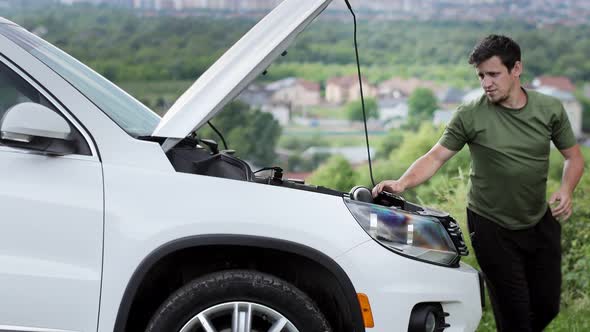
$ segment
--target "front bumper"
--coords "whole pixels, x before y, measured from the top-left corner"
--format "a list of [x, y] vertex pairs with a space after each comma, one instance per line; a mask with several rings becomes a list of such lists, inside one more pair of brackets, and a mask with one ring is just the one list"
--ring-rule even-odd
[[421, 303], [441, 303], [444, 312], [449, 314], [444, 321], [451, 326], [446, 328], [444, 332], [468, 332], [475, 331], [478, 325], [482, 314], [481, 301], [481, 289], [478, 272], [467, 264], [462, 264], [457, 268], [450, 268], [438, 266], [406, 258], [389, 251], [374, 241], [368, 241], [335, 258], [349, 276], [357, 292], [366, 294], [369, 299], [375, 324], [375, 328], [366, 329], [371, 332], [394, 332], [407, 331], [411, 312], [415, 305]]

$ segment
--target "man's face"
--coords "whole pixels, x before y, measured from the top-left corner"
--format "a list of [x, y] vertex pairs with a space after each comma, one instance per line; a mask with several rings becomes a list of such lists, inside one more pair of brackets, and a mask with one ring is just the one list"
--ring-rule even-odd
[[508, 69], [502, 62], [498, 56], [494, 56], [483, 62], [476, 67], [476, 72], [479, 78], [481, 86], [484, 90], [489, 101], [493, 103], [501, 103], [509, 98], [509, 97], [515, 90], [520, 88], [519, 77], [522, 71], [522, 64], [518, 61], [516, 62], [514, 67], [510, 72]]

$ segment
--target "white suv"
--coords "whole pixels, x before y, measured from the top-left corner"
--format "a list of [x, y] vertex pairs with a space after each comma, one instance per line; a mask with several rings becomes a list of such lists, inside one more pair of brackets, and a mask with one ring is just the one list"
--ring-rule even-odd
[[336, 331], [474, 331], [481, 316], [481, 282], [476, 270], [458, 261], [465, 250], [460, 231], [450, 216], [384, 195], [374, 202], [363, 188], [347, 193], [285, 180], [278, 171], [263, 179], [253, 174], [247, 164], [225, 151], [218, 151], [214, 144], [190, 136], [266, 68], [331, 1], [325, 0], [285, 0], [218, 60], [174, 105], [163, 119], [111, 83], [65, 53], [8, 20], [0, 19], [0, 331], [170, 331], [177, 332], [200, 331]]

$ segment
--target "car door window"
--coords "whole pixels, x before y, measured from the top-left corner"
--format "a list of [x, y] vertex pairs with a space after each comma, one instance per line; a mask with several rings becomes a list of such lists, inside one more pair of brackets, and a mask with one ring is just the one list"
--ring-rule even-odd
[[54, 107], [38, 92], [26, 82], [7, 67], [4, 64], [0, 63], [0, 119], [8, 109], [17, 104], [25, 102], [32, 102], [41, 104], [56, 111]]
[[[59, 111], [51, 104], [47, 98], [12, 70], [4, 64], [0, 62], [0, 118], [1, 120], [7, 110], [16, 105], [25, 102], [31, 102], [40, 104], [51, 109], [59, 114]], [[72, 137], [77, 141], [77, 154], [86, 155], [91, 155], [90, 149], [86, 141], [75, 127], [70, 124], [72, 131]]]
[[49, 43], [20, 27], [9, 24], [0, 24], [0, 34], [6, 37], [38, 59], [68, 82], [93, 103], [127, 133], [134, 137], [150, 136], [161, 120], [159, 116], [148, 108], [106, 79], [78, 61]]

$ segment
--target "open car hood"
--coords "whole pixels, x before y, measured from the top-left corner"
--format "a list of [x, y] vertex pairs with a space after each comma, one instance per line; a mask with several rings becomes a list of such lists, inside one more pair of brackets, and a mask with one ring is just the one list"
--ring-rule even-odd
[[246, 86], [266, 69], [293, 41], [329, 4], [332, 0], [285, 0], [258, 23], [222, 56], [175, 102], [162, 119], [151, 136], [181, 139], [197, 129], [208, 121], [228, 103], [236, 97]]

